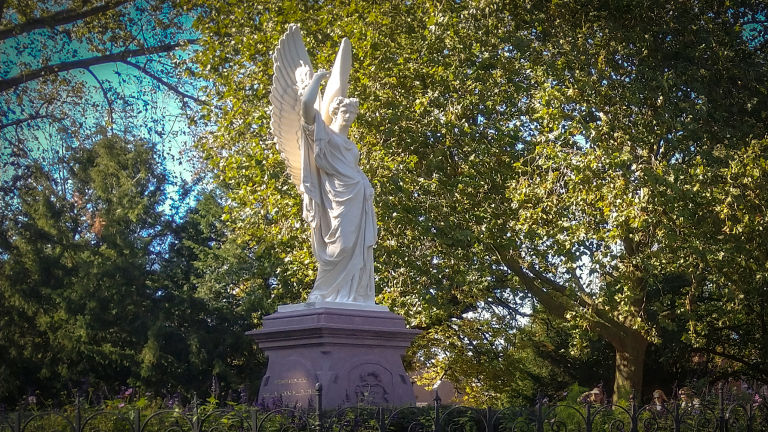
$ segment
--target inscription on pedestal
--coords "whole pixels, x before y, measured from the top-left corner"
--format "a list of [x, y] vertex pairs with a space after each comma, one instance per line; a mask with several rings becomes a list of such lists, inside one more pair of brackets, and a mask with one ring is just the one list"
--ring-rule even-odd
[[274, 392], [264, 395], [268, 397], [312, 395], [316, 393], [311, 384], [307, 378], [288, 378], [286, 379], [275, 379], [270, 382], [276, 387], [281, 388], [289, 387], [289, 389]]
[[284, 359], [281, 363], [282, 369], [278, 374], [265, 376], [260, 391], [260, 397], [265, 398], [282, 398], [284, 403], [298, 403], [301, 405], [308, 403], [310, 397], [316, 393], [314, 389], [316, 382], [312, 378], [309, 370], [302, 359], [295, 357]]
[[291, 378], [289, 379], [283, 379], [285, 380], [277, 379], [275, 380], [275, 384], [287, 384], [302, 383], [306, 383], [308, 382], [307, 378]]
[[266, 394], [263, 396], [269, 397], [288, 396], [311, 395], [317, 393], [313, 390], [288, 390], [280, 392], [275, 392], [270, 394]]

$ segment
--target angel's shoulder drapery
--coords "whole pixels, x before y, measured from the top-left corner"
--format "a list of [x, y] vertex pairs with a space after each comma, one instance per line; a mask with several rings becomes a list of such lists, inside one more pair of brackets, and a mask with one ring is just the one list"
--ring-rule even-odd
[[349, 182], [357, 180], [361, 171], [358, 165], [359, 161], [359, 152], [356, 145], [345, 137], [341, 136], [327, 125], [320, 116], [316, 114], [314, 124], [310, 125], [302, 121], [302, 126], [305, 154], [312, 157], [311, 161], [305, 159], [305, 163], [310, 164], [332, 176], [337, 177], [337, 181]]
[[315, 110], [314, 122], [308, 123], [302, 118], [301, 122], [303, 133], [302, 139], [308, 140], [308, 144], [310, 144], [313, 156], [323, 152], [330, 137], [333, 132], [324, 121], [319, 111]]

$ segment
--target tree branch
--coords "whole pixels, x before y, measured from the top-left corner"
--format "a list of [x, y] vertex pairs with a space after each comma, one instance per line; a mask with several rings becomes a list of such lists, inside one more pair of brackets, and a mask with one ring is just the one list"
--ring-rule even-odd
[[529, 266], [525, 268], [535, 277], [562, 295], [567, 295], [567, 287], [559, 283], [545, 275], [539, 271], [535, 267]]
[[183, 92], [173, 85], [169, 83], [160, 77], [149, 71], [143, 66], [140, 66], [132, 62], [125, 60], [119, 62], [132, 67], [156, 81], [181, 97], [189, 99], [202, 105], [210, 105], [209, 103], [196, 97]]
[[632, 257], [633, 257], [637, 254], [636, 245], [635, 241], [630, 238], [628, 234], [623, 237], [622, 242], [623, 247], [625, 252], [627, 256]]
[[64, 120], [62, 118], [50, 115], [46, 115], [34, 114], [36, 115], [31, 115], [24, 118], [15, 120], [4, 124], [0, 124], [0, 130], [19, 125], [27, 122], [42, 119]]
[[717, 350], [706, 348], [691, 348], [691, 352], [695, 352], [709, 354], [714, 355], [718, 357], [724, 358], [744, 365], [750, 367], [754, 364], [742, 358], [729, 354], [717, 351]]
[[107, 102], [109, 113], [109, 127], [111, 131], [114, 123], [113, 115], [113, 111], [111, 101], [108, 94], [101, 81], [96, 75], [90, 68], [85, 68], [96, 81], [100, 87], [102, 91], [103, 96]]
[[[531, 266], [529, 266], [526, 268], [534, 277], [543, 282], [548, 286], [563, 296], [570, 297], [567, 292], [567, 287], [557, 282], [539, 271]], [[579, 299], [575, 301], [582, 307], [589, 308], [592, 306], [592, 300], [588, 296], [584, 295], [579, 295]], [[577, 282], [579, 280], [576, 278]]]
[[494, 294], [494, 301], [488, 301], [488, 305], [496, 306], [505, 310], [511, 313], [516, 316], [521, 316], [530, 318], [533, 315], [525, 312], [524, 312], [513, 306], [496, 294]]
[[29, 71], [22, 72], [8, 79], [0, 80], [0, 92], [4, 91], [25, 83], [48, 76], [76, 69], [84, 69], [92, 66], [122, 61], [130, 58], [146, 56], [161, 53], [165, 53], [173, 51], [186, 44], [194, 44], [198, 39], [185, 39], [180, 41], [157, 46], [123, 51], [118, 53], [92, 57], [49, 65]]
[[[518, 261], [502, 248], [492, 244], [492, 248], [504, 265], [508, 268], [519, 278], [526, 288], [544, 307], [549, 313], [558, 318], [563, 319], [568, 311], [574, 310], [575, 306], [588, 307], [581, 298], [571, 299], [565, 293], [558, 290], [566, 288], [548, 278], [541, 280], [544, 284], [548, 280], [554, 283], [550, 287], [570, 300], [568, 305], [557, 299], [549, 292], [539, 286], [534, 278], [530, 276]], [[604, 310], [599, 309], [590, 309], [598, 319], [589, 319], [591, 329], [608, 340], [612, 345], [617, 346], [624, 344], [630, 335], [637, 336], [638, 332], [614, 319]]]
[[578, 293], [582, 300], [592, 306], [593, 300], [589, 295], [587, 291], [578, 277], [575, 270], [569, 268], [569, 272], [577, 288]]
[[565, 319], [565, 315], [572, 308], [553, 297], [550, 293], [538, 286], [536, 282], [510, 254], [505, 250], [493, 244], [491, 246], [501, 261], [512, 273], [516, 275], [530, 293], [553, 315], [561, 319]]
[[119, 0], [106, 3], [88, 9], [72, 8], [64, 9], [48, 15], [39, 17], [32, 18], [24, 22], [0, 28], [0, 41], [21, 35], [38, 29], [55, 27], [73, 23], [97, 15], [113, 10], [134, 0]]

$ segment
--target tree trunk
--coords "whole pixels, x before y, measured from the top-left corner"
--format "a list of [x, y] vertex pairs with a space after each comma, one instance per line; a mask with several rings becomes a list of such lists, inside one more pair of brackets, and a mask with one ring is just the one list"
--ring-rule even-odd
[[639, 334], [626, 337], [621, 344], [614, 345], [616, 352], [615, 375], [613, 401], [615, 405], [620, 400], [627, 401], [633, 392], [639, 399], [642, 389], [644, 360], [648, 341]]

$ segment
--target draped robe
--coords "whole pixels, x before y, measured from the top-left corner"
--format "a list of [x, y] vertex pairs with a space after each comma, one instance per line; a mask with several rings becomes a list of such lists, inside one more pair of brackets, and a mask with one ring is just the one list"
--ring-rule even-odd
[[355, 143], [337, 133], [325, 124], [320, 113], [316, 111], [314, 125], [303, 124], [301, 135], [302, 168], [300, 189], [303, 193], [303, 216], [311, 228], [311, 242], [313, 253], [318, 263], [318, 272], [314, 287], [309, 295], [308, 301], [331, 301], [375, 304], [375, 293], [373, 271], [373, 249], [377, 236], [377, 227], [373, 204], [373, 190], [368, 179], [359, 167], [359, 152]]

